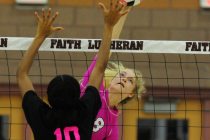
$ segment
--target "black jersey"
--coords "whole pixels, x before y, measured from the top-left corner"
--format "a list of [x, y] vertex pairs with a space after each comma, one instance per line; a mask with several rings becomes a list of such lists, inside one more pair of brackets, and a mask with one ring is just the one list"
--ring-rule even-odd
[[[72, 122], [67, 123], [59, 127], [55, 128], [51, 128], [47, 125], [46, 120], [46, 115], [52, 114], [50, 113], [53, 112], [53, 109], [41, 99], [39, 98], [35, 92], [31, 90], [27, 92], [26, 93], [23, 98], [22, 106], [25, 114], [26, 119], [32, 130], [34, 135], [34, 139], [37, 140], [70, 140], [68, 139], [75, 140], [90, 140], [91, 138], [94, 121], [97, 114], [101, 106], [101, 102], [100, 97], [98, 91], [95, 87], [91, 86], [88, 86], [85, 92], [86, 92], [84, 96], [80, 98], [81, 104], [82, 104], [80, 108], [76, 108], [77, 113], [85, 110], [86, 113], [77, 117], [76, 116], [77, 120], [72, 120]], [[71, 110], [64, 110], [71, 115], [75, 115], [75, 110], [69, 109]], [[75, 122], [80, 122], [78, 123], [73, 123]]]

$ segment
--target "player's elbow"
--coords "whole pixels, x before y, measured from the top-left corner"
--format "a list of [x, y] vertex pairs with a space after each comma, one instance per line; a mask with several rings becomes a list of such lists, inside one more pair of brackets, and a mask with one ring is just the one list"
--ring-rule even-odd
[[18, 66], [16, 73], [16, 75], [17, 83], [21, 75], [21, 72]]
[[25, 73], [19, 66], [16, 72], [16, 79], [18, 84], [23, 80], [26, 75], [26, 71]]
[[107, 66], [108, 62], [108, 61], [100, 63], [99, 63], [98, 67], [97, 65], [99, 71], [102, 73], [104, 72]]

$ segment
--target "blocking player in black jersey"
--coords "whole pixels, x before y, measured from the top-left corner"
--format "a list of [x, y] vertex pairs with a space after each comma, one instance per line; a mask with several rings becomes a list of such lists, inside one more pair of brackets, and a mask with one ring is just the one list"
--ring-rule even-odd
[[51, 26], [58, 15], [57, 11], [53, 16], [50, 8], [48, 10], [43, 10], [41, 15], [35, 12], [38, 24], [36, 34], [34, 40], [25, 53], [22, 59], [19, 64], [17, 71], [17, 82], [19, 86], [21, 92], [23, 96], [22, 106], [25, 114], [26, 119], [30, 126], [33, 132], [35, 140], [90, 140], [94, 121], [98, 111], [101, 105], [101, 101], [98, 92], [99, 87], [103, 78], [104, 73], [109, 57], [111, 39], [113, 28], [121, 16], [125, 15], [128, 11], [125, 10], [125, 5], [118, 2], [114, 2], [110, 1], [110, 8], [106, 8], [102, 2], [98, 5], [103, 9], [104, 21], [104, 29], [102, 42], [98, 54], [98, 58], [95, 66], [90, 76], [89, 85], [84, 92], [86, 92], [84, 96], [80, 98], [80, 87], [78, 81], [73, 77], [69, 75], [59, 75], [52, 79], [48, 86], [47, 91], [47, 95], [49, 104], [45, 103], [37, 94], [30, 79], [28, 74], [32, 64], [33, 64], [33, 59], [38, 51], [41, 45], [46, 38], [54, 32], [64, 29], [61, 27], [57, 27]]

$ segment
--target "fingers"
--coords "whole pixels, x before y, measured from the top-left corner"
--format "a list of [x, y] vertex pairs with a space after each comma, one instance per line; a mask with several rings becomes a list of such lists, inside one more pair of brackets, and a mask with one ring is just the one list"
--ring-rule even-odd
[[130, 11], [128, 10], [124, 11], [121, 13], [121, 17], [122, 16], [128, 13]]
[[110, 6], [112, 9], [113, 5], [113, 0], [110, 0]]
[[36, 12], [34, 13], [38, 23], [37, 28], [37, 33], [35, 33], [39, 36], [44, 36], [46, 37], [50, 35], [54, 32], [56, 31], [63, 30], [63, 28], [61, 27], [55, 27], [52, 25], [55, 20], [59, 14], [60, 13], [56, 12], [53, 14], [52, 15], [52, 11], [50, 7], [48, 10], [42, 9], [41, 13], [40, 14], [39, 16], [38, 12]]
[[116, 10], [121, 11], [126, 7], [126, 3], [121, 1], [122, 0], [119, 0], [116, 4]]
[[54, 29], [52, 30], [57, 31], [64, 30], [64, 28], [62, 27], [54, 27]]
[[115, 4], [115, 8], [116, 10], [119, 9], [119, 4], [120, 4], [119, 0], [117, 0]]
[[113, 0], [110, 0], [110, 9], [113, 10], [114, 10], [114, 8], [116, 4], [113, 4]]
[[120, 3], [127, 6], [127, 2], [124, 0], [119, 0], [119, 4]]
[[124, 10], [126, 9], [126, 5], [122, 3], [118, 10], [119, 10], [119, 12], [123, 15], [124, 15], [130, 11], [130, 9]]
[[39, 20], [40, 22], [40, 18], [37, 11], [36, 10], [34, 14], [38, 22]]
[[51, 8], [48, 9], [47, 19], [49, 19], [51, 15]]
[[114, 4], [113, 5], [113, 0], [110, 0], [110, 8], [107, 10], [114, 11], [122, 11], [122, 8], [123, 10], [126, 6], [126, 2], [125, 4], [124, 0], [116, 0]]
[[126, 7], [126, 3], [124, 2], [121, 1], [123, 0], [117, 0], [115, 4], [113, 4], [113, 0], [110, 0], [110, 8], [109, 9], [107, 8], [106, 7], [103, 3], [99, 2], [98, 4], [101, 9], [103, 9], [104, 12], [113, 11], [120, 11]]
[[59, 14], [59, 12], [56, 12], [52, 17], [50, 21], [50, 24], [52, 24], [55, 20]]
[[52, 16], [52, 11], [50, 7], [47, 11], [44, 9], [42, 9], [42, 14], [41, 18], [36, 10], [35, 13], [34, 12], [36, 19], [37, 17], [37, 21], [40, 21], [41, 23], [41, 21], [50, 23], [51, 25], [53, 23], [59, 14], [57, 11], [52, 17], [51, 14]]
[[114, 26], [119, 20], [122, 16], [128, 13], [128, 10], [124, 10], [126, 9], [126, 5], [124, 1], [123, 3], [122, 0], [116, 0], [114, 4], [115, 5], [111, 5], [113, 6], [109, 8], [107, 13], [104, 18], [105, 20], [105, 24], [109, 25], [110, 26]]
[[123, 11], [121, 10], [126, 7], [125, 6], [123, 3], [118, 3], [117, 8], [118, 11]]
[[107, 9], [103, 3], [100, 3], [98, 4], [99, 6], [104, 12], [108, 10]]
[[45, 10], [46, 9], [42, 8], [42, 19], [45, 20]]

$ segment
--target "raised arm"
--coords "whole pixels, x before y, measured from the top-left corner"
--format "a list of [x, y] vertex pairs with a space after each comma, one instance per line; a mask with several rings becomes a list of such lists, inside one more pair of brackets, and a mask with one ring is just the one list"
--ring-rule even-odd
[[128, 9], [128, 13], [127, 13], [122, 17], [121, 17], [117, 23], [117, 25], [116, 23], [113, 29], [112, 38], [113, 39], [119, 39], [123, 28], [128, 15], [131, 9], [131, 7], [126, 7], [127, 11]]
[[[121, 0], [121, 2], [123, 2], [127, 5], [126, 8], [128, 11], [128, 13], [126, 14], [121, 18], [119, 20], [115, 25], [113, 29], [112, 39], [119, 39], [120, 36], [126, 20], [127, 20], [127, 17], [130, 12], [132, 9], [134, 7], [138, 5], [139, 5], [142, 0], [136, 0], [133, 4], [130, 0], [130, 3], [129, 0]], [[111, 52], [110, 55], [111, 57]]]
[[104, 75], [104, 72], [106, 68], [109, 59], [110, 47], [113, 29], [114, 26], [122, 16], [126, 14], [128, 11], [125, 10], [125, 5], [117, 1], [114, 3], [113, 4], [113, 0], [110, 0], [110, 8], [108, 9], [105, 7], [103, 3], [99, 3], [99, 6], [103, 9], [104, 21], [104, 28], [102, 42], [97, 55], [98, 55], [98, 57], [96, 61], [96, 64], [90, 76], [89, 85], [95, 86], [98, 90], [99, 88], [101, 83]]
[[[128, 13], [127, 13], [119, 19], [119, 20], [115, 25], [113, 28], [112, 39], [119, 39], [124, 25], [126, 20], [129, 13], [131, 9], [130, 7], [126, 7], [128, 12]], [[109, 56], [110, 58], [112, 54], [112, 53], [110, 51]]]
[[37, 29], [35, 37], [32, 43], [29, 47], [27, 51], [25, 53], [22, 59], [19, 64], [16, 75], [18, 85], [20, 89], [22, 95], [24, 95], [27, 91], [32, 90], [34, 90], [34, 88], [31, 80], [28, 75], [30, 69], [33, 62], [33, 59], [38, 51], [38, 50], [45, 39], [54, 32], [63, 29], [62, 27], [53, 27], [52, 24], [58, 15], [58, 12], [56, 12], [52, 17], [51, 13], [51, 9], [49, 7], [48, 11], [42, 10], [42, 14], [40, 17], [39, 15], [36, 11], [35, 14], [35, 15], [37, 19], [38, 25], [37, 24]]

